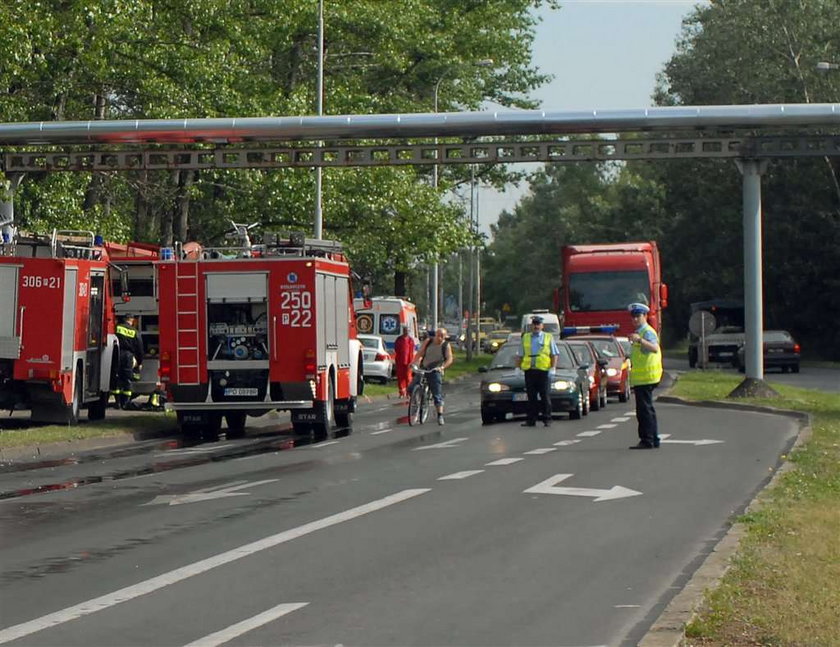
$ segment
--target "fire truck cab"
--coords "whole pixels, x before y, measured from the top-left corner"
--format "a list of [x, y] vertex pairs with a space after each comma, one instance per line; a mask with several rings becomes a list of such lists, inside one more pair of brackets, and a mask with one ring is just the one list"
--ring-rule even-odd
[[289, 236], [267, 235], [263, 244], [252, 245], [247, 237], [242, 248], [204, 249], [188, 258], [179, 248], [161, 250], [161, 261], [157, 264], [160, 326], [160, 379], [167, 391], [167, 408], [175, 410], [183, 433], [217, 441], [224, 417], [229, 438], [244, 435], [246, 415], [258, 416], [273, 410], [290, 411], [295, 432], [323, 440], [335, 429], [350, 431], [357, 398], [363, 388], [362, 349], [357, 337], [352, 299], [351, 270], [338, 242], [305, 239], [302, 235]]
[[91, 232], [69, 231], [54, 231], [51, 236], [19, 235], [0, 246], [0, 292], [5, 300], [0, 315], [0, 409], [30, 409], [32, 421], [66, 424], [76, 424], [81, 409], [87, 408], [89, 420], [104, 419], [118, 354], [108, 256], [100, 239]]

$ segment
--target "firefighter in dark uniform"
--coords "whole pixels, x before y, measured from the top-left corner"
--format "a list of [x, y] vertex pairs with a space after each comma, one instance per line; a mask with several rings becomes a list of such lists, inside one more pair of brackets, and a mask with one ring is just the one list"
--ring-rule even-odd
[[117, 387], [114, 391], [117, 400], [117, 404], [120, 409], [127, 409], [133, 395], [132, 382], [139, 380], [144, 354], [144, 350], [141, 336], [135, 326], [136, 318], [133, 314], [126, 314], [121, 317], [116, 329], [116, 335], [118, 339], [120, 348]]

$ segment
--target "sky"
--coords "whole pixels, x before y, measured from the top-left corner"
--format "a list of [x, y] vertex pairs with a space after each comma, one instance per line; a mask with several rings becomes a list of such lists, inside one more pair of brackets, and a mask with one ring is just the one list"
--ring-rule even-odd
[[[656, 75], [675, 52], [683, 18], [692, 11], [698, 0], [561, 0], [563, 8], [553, 11], [543, 8], [537, 14], [542, 20], [536, 31], [534, 46], [534, 64], [542, 72], [555, 76], [550, 83], [533, 92], [531, 96], [541, 101], [541, 110], [595, 110], [647, 107], [653, 105], [651, 98], [655, 85]], [[489, 234], [489, 227], [503, 210], [511, 211], [527, 189], [527, 183], [517, 189], [510, 185], [503, 194], [486, 187], [478, 191], [479, 218], [482, 232]], [[489, 103], [487, 109], [504, 109]]]

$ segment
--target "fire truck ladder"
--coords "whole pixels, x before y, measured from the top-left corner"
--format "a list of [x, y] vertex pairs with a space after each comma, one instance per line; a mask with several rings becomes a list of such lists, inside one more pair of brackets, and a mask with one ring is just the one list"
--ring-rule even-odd
[[176, 262], [176, 298], [179, 305], [179, 311], [176, 320], [176, 330], [177, 348], [176, 352], [177, 372], [177, 383], [183, 385], [200, 385], [199, 374], [199, 325], [199, 274], [198, 263], [194, 261]]

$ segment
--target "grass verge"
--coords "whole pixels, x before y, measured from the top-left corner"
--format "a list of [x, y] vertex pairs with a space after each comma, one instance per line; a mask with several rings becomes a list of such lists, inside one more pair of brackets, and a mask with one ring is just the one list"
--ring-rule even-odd
[[151, 437], [176, 431], [177, 425], [174, 414], [166, 413], [145, 413], [135, 415], [107, 418], [103, 421], [91, 422], [84, 420], [75, 426], [57, 425], [29, 426], [27, 420], [17, 419], [21, 422], [13, 427], [0, 429], [0, 449], [10, 449], [20, 447], [46, 445], [52, 443], [70, 442], [89, 439], [117, 437], [130, 433], [137, 439]]
[[[795, 468], [784, 473], [774, 486], [761, 495], [760, 504], [739, 519], [746, 531], [738, 551], [721, 583], [714, 591], [708, 592], [702, 609], [686, 629], [685, 647], [787, 647], [840, 645], [840, 537], [840, 396], [773, 384], [782, 397], [771, 399], [740, 399], [736, 401], [806, 412], [812, 414], [812, 433], [810, 439], [787, 458]], [[693, 372], [681, 376], [671, 393], [688, 399], [703, 400], [724, 400], [742, 378], [721, 373]]]

